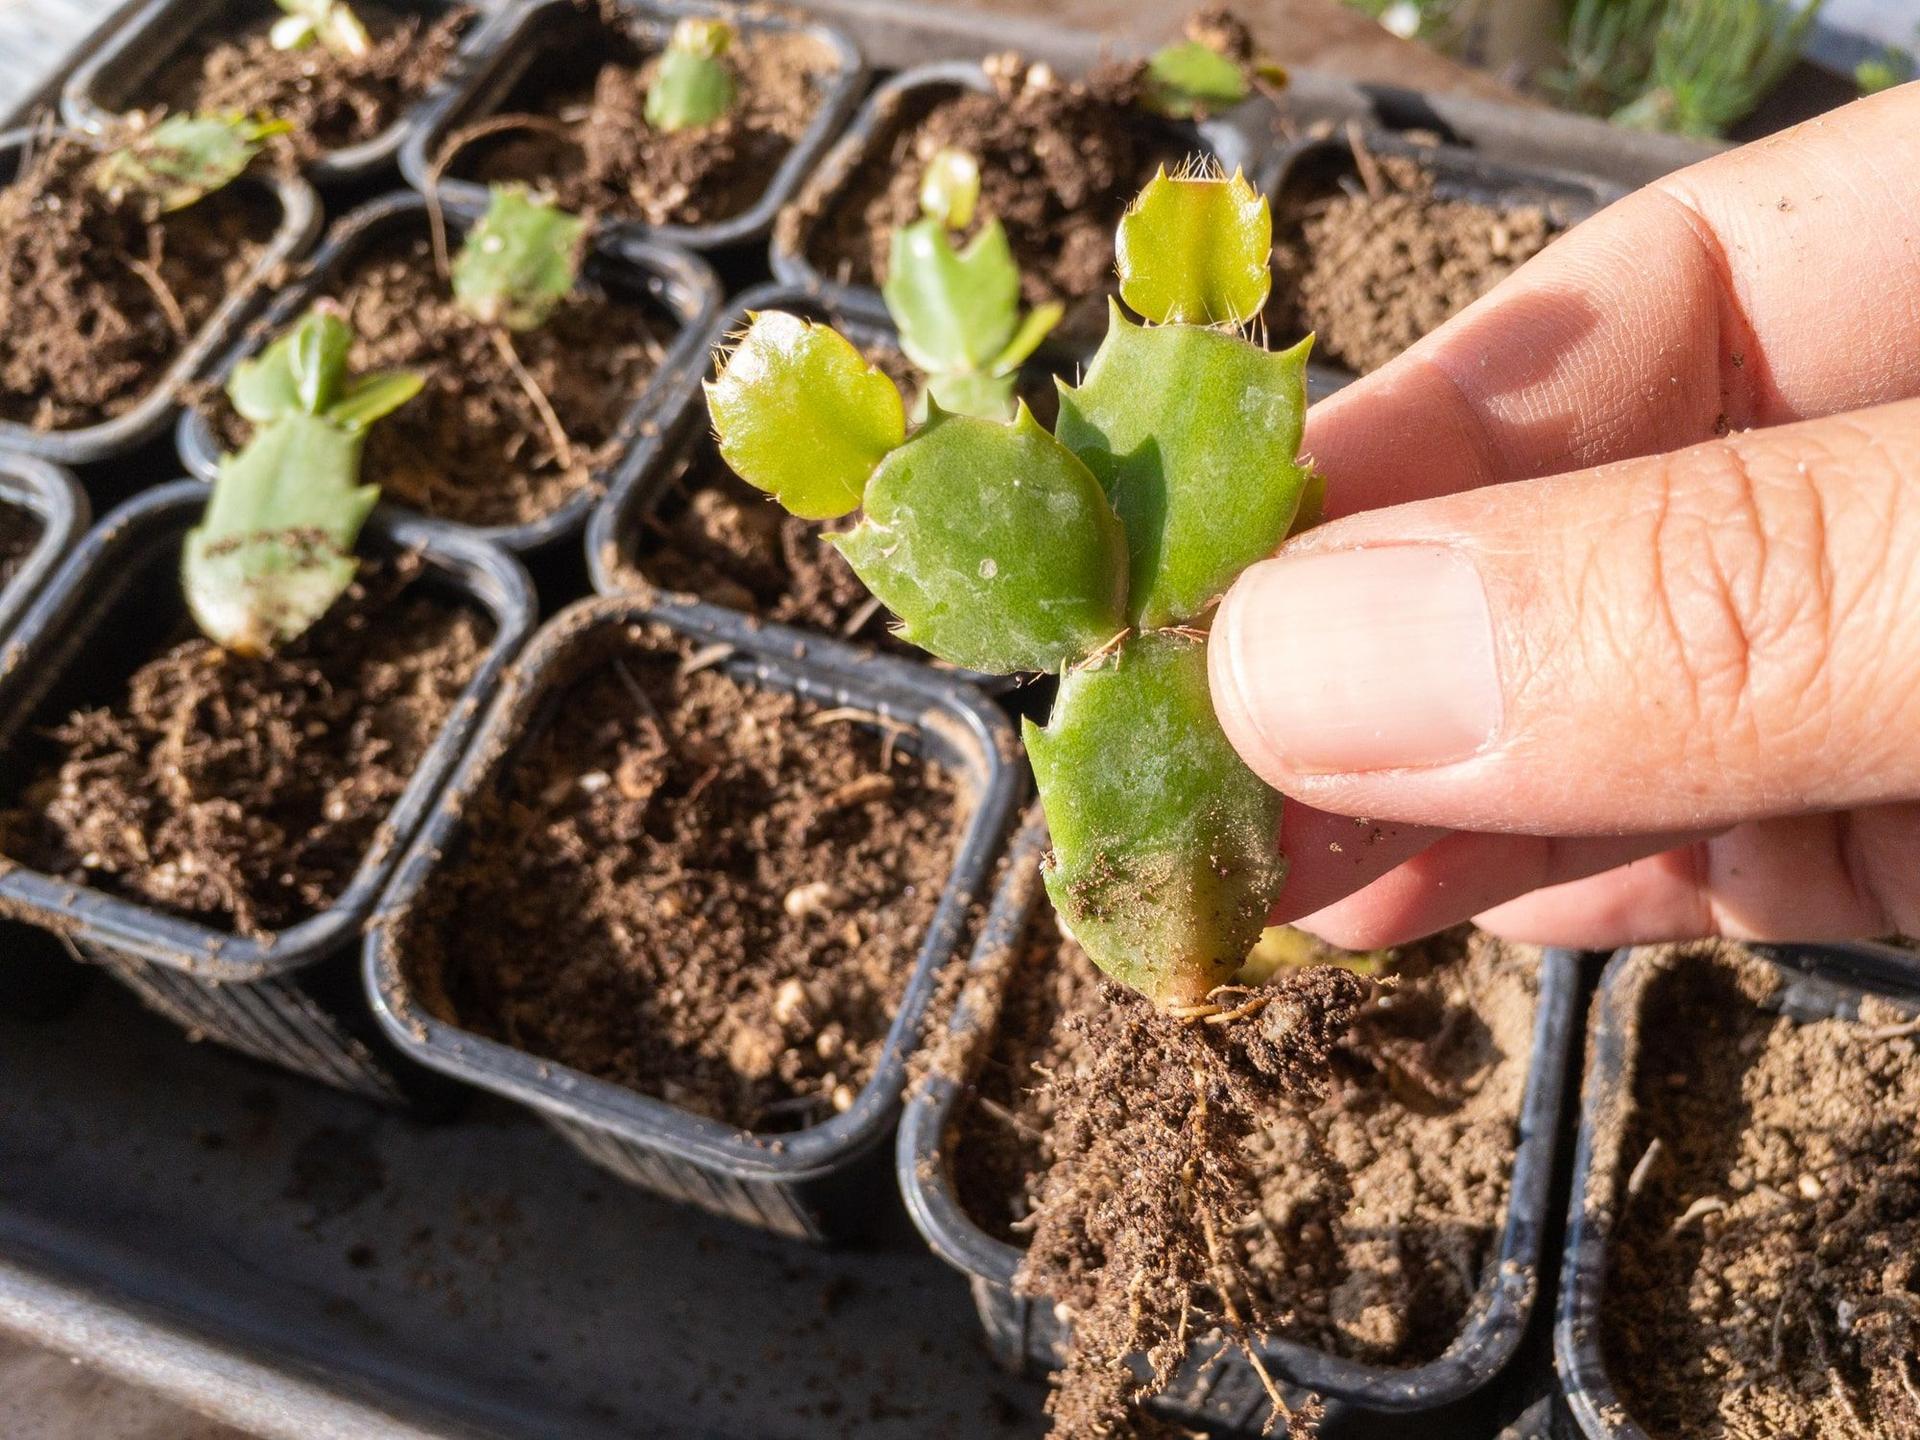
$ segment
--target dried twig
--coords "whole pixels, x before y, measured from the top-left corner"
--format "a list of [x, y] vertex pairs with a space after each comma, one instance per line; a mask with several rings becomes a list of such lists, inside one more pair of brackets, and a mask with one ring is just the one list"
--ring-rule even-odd
[[562, 469], [573, 470], [575, 463], [573, 447], [548, 397], [521, 361], [505, 329], [495, 328], [489, 331], [494, 345], [520, 384], [538, 413], [553, 445]]

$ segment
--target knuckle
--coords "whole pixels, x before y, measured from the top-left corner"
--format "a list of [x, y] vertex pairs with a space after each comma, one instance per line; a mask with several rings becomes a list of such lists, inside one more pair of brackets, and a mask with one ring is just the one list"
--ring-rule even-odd
[[1689, 711], [1694, 742], [1731, 767], [1786, 740], [1827, 712], [1828, 658], [1838, 599], [1821, 491], [1805, 464], [1765, 445], [1730, 442], [1696, 448], [1667, 458], [1653, 468], [1646, 524], [1646, 595], [1655, 633], [1673, 663], [1648, 673]]

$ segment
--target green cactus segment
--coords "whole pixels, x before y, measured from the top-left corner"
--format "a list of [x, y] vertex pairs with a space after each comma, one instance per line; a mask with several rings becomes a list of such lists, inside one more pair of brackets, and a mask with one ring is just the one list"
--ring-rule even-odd
[[1269, 203], [1236, 171], [1230, 179], [1214, 173], [1168, 175], [1163, 166], [1120, 221], [1116, 238], [1116, 258], [1122, 299], [1136, 312], [1151, 322], [1239, 326], [1261, 313], [1271, 287], [1272, 224]]
[[538, 329], [576, 284], [589, 222], [566, 212], [549, 201], [532, 195], [524, 185], [492, 186], [487, 213], [473, 226], [452, 265], [452, 287], [458, 305], [484, 324], [499, 325], [516, 332]]
[[275, 0], [284, 15], [272, 27], [269, 36], [271, 45], [277, 50], [299, 50], [318, 43], [332, 53], [347, 57], [363, 57], [371, 51], [371, 38], [363, 23], [343, 0]]
[[721, 119], [733, 106], [736, 96], [736, 80], [724, 57], [733, 40], [733, 28], [721, 19], [683, 17], [675, 26], [646, 96], [643, 115], [649, 125], [665, 134], [706, 125]]
[[1189, 119], [1236, 105], [1246, 98], [1251, 88], [1244, 67], [1202, 42], [1189, 41], [1164, 47], [1150, 58], [1143, 77], [1144, 103], [1154, 112], [1176, 119]]
[[1140, 327], [1113, 308], [1107, 336], [1078, 388], [1062, 385], [1057, 435], [1099, 479], [1128, 532], [1132, 583], [1130, 623], [1143, 630], [1184, 623], [1202, 614], [1246, 565], [1269, 554], [1288, 535], [1310, 474], [1297, 458], [1305, 416], [1305, 370], [1309, 341], [1281, 353], [1267, 353], [1229, 333], [1181, 325]]
[[188, 534], [183, 559], [183, 589], [190, 610], [206, 636], [236, 654], [263, 654], [305, 632], [345, 590], [355, 575], [354, 543], [379, 494], [358, 480], [366, 427], [419, 392], [421, 377], [405, 371], [353, 377], [346, 368], [353, 334], [336, 314], [316, 309], [254, 362], [241, 366], [228, 390], [238, 410], [260, 427], [240, 453], [223, 457], [201, 524]]
[[936, 412], [915, 437], [884, 460], [867, 487], [864, 518], [854, 530], [831, 538], [866, 585], [903, 623], [902, 636], [950, 663], [991, 673], [1054, 670], [1111, 642], [1122, 628], [1126, 580], [1124, 535], [1092, 474], [1021, 406], [1012, 424]]
[[1195, 1004], [1239, 969], [1262, 932], [1286, 871], [1276, 848], [1282, 799], [1249, 771], [1225, 737], [1211, 706], [1204, 641], [1178, 631], [1132, 635], [1111, 659], [1067, 673], [1047, 727], [1025, 723], [1025, 738], [1053, 841], [1044, 881], [1060, 917], [1091, 958], [1108, 974], [1163, 1006]]
[[1012, 413], [1016, 373], [1058, 321], [1062, 307], [1049, 303], [1022, 317], [1019, 310], [1020, 275], [1005, 233], [998, 220], [989, 220], [964, 248], [956, 250], [950, 233], [941, 219], [927, 218], [897, 230], [892, 237], [887, 279], [881, 291], [908, 359], [928, 376], [928, 389], [942, 409], [1002, 420]]
[[243, 173], [269, 138], [289, 132], [291, 125], [282, 121], [253, 119], [239, 114], [172, 116], [137, 134], [125, 144], [103, 156], [94, 171], [94, 184], [118, 205], [137, 198], [161, 214], [181, 210], [220, 189]]
[[794, 515], [815, 520], [839, 518], [858, 509], [873, 469], [906, 438], [905, 410], [898, 388], [831, 327], [811, 323], [785, 312], [770, 311], [751, 315], [749, 329], [705, 390], [722, 458], [743, 480], [770, 494]]
[[943, 147], [928, 164], [919, 193], [919, 202], [922, 214], [941, 223], [947, 229], [963, 233], [971, 226], [980, 195], [981, 181], [978, 161], [970, 152], [952, 147]]

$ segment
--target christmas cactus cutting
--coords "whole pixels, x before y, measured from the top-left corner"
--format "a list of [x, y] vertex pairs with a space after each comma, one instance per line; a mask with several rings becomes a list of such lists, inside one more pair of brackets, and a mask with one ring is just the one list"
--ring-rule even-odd
[[799, 515], [859, 520], [830, 539], [900, 622], [902, 635], [941, 659], [986, 673], [1057, 672], [1062, 686], [1048, 724], [1027, 723], [1027, 744], [1053, 841], [1045, 882], [1063, 922], [1106, 973], [1176, 1014], [1203, 1014], [1258, 940], [1286, 873], [1276, 849], [1281, 800], [1236, 757], [1210, 707], [1204, 632], [1213, 605], [1242, 569], [1271, 552], [1315, 508], [1316, 478], [1299, 458], [1309, 341], [1271, 353], [1248, 332], [1268, 297], [1269, 206], [1240, 175], [1198, 168], [1156, 175], [1121, 221], [1116, 244], [1121, 297], [1139, 320], [1112, 305], [1107, 335], [1078, 386], [1062, 384], [1057, 428], [1048, 433], [1020, 403], [1009, 421], [952, 413], [931, 393], [925, 421], [908, 433], [900, 393], [833, 330], [780, 313], [757, 314], [708, 391], [722, 454], [737, 473]]

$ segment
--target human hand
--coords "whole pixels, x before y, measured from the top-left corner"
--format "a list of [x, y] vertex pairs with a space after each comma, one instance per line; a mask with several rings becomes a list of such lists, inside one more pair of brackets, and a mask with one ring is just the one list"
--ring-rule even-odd
[[1593, 217], [1422, 343], [1311, 411], [1305, 446], [1328, 477], [1329, 521], [1244, 574], [1220, 606], [1210, 644], [1215, 709], [1249, 765], [1290, 797], [1281, 840], [1293, 869], [1277, 916], [1355, 949], [1395, 944], [1470, 917], [1510, 939], [1594, 947], [1700, 935], [1802, 940], [1920, 932], [1920, 398], [1920, 84], [1910, 84], [1672, 176]]

